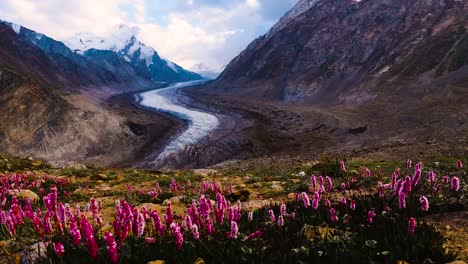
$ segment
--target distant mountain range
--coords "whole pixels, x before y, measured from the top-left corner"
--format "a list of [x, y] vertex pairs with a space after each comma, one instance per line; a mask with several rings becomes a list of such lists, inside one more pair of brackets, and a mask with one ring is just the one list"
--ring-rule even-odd
[[202, 79], [201, 76], [193, 72], [186, 70], [178, 65], [166, 59], [160, 57], [154, 49], [144, 44], [137, 39], [134, 29], [125, 25], [117, 25], [109, 36], [105, 38], [99, 37], [91, 33], [79, 33], [64, 43], [75, 52], [90, 58], [101, 57], [106, 58], [105, 51], [110, 51], [116, 54], [131, 64], [139, 75], [147, 77], [154, 81], [161, 82], [178, 82]]

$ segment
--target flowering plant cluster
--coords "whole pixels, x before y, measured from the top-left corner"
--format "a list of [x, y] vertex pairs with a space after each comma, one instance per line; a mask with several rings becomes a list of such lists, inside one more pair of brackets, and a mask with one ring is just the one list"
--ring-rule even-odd
[[[274, 249], [281, 252], [281, 261], [298, 261], [303, 258], [336, 261], [342, 256], [350, 253], [342, 246], [351, 247], [357, 255], [348, 257], [358, 259], [364, 254], [377, 254], [371, 250], [382, 247], [382, 251], [397, 251], [398, 243], [383, 242], [377, 246], [367, 238], [378, 234], [382, 240], [388, 236], [396, 236], [410, 243], [427, 238], [427, 234], [438, 234], [422, 221], [422, 216], [431, 213], [432, 201], [437, 201], [444, 192], [461, 196], [463, 168], [461, 161], [457, 163], [459, 176], [439, 176], [432, 170], [425, 175], [422, 162], [416, 163], [412, 169], [412, 161], [408, 160], [406, 171], [414, 171], [412, 176], [404, 176], [401, 169], [394, 169], [389, 182], [377, 182], [376, 190], [365, 190], [355, 187], [365, 178], [373, 177], [371, 171], [366, 167], [360, 177], [350, 176], [344, 179], [335, 179], [331, 176], [310, 175], [308, 191], [296, 193], [294, 201], [275, 201], [269, 207], [254, 211], [245, 210], [242, 202], [229, 201], [227, 196], [231, 191], [230, 187], [224, 189], [215, 181], [202, 182], [197, 185], [188, 183], [199, 196], [190, 203], [183, 214], [176, 214], [170, 201], [161, 212], [144, 207], [137, 207], [124, 200], [115, 200], [115, 213], [113, 219], [102, 219], [100, 200], [92, 198], [84, 205], [66, 203], [69, 180], [46, 176], [42, 178], [32, 174], [11, 174], [0, 177], [0, 224], [6, 238], [17, 239], [19, 229], [32, 226], [36, 233], [36, 239], [49, 246], [48, 260], [72, 262], [80, 260], [76, 256], [84, 257], [86, 262], [126, 263], [133, 260], [144, 261], [159, 259], [185, 261], [201, 256], [206, 259], [221, 260], [224, 255], [244, 256], [236, 262], [252, 262], [255, 258], [266, 255], [265, 249]], [[321, 236], [322, 243], [315, 243], [316, 239], [308, 230], [313, 226], [328, 227], [339, 239]], [[36, 201], [17, 195], [26, 189], [38, 189], [42, 201]], [[172, 179], [168, 187], [171, 193], [179, 193], [186, 187]], [[382, 235], [379, 231], [399, 226], [394, 233]], [[416, 256], [428, 257], [423, 253], [429, 249], [425, 247], [418, 249]], [[368, 245], [368, 252], [355, 242], [365, 239], [362, 244]], [[343, 160], [339, 165], [343, 173], [348, 173]], [[442, 253], [435, 258], [443, 259], [448, 257]], [[409, 257], [396, 254], [394, 258]], [[426, 245], [434, 250], [434, 245]], [[156, 189], [161, 193], [159, 184]]]

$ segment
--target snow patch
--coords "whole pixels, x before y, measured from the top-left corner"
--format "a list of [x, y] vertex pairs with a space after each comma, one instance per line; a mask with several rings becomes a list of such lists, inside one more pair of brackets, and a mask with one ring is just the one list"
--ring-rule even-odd
[[177, 73], [178, 71], [178, 70], [175, 65], [175, 64], [170, 61], [166, 59], [163, 59], [166, 63], [170, 69]]
[[19, 34], [21, 30], [22, 27], [19, 25], [12, 23], [11, 24], [11, 28], [17, 33], [15, 34]]

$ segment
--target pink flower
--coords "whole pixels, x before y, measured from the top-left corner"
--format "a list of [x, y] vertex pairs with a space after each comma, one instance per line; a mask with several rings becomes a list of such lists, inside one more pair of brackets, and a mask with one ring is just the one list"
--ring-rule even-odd
[[332, 222], [338, 222], [339, 218], [338, 220], [338, 217], [336, 213], [336, 211], [333, 207], [332, 209], [331, 207], [330, 212]]
[[167, 228], [168, 227], [172, 224], [173, 220], [173, 213], [172, 209], [171, 202], [169, 202], [167, 203], [166, 214], [164, 214], [164, 217]]
[[423, 211], [428, 211], [429, 209], [429, 202], [427, 198], [428, 197], [422, 196], [421, 195], [420, 200], [421, 206]]
[[280, 207], [280, 215], [285, 215], [287, 213], [287, 209], [285, 204], [284, 201]]
[[311, 205], [310, 202], [309, 198], [307, 194], [308, 193], [302, 192], [301, 194], [303, 202], [305, 208], [307, 208]]
[[311, 184], [315, 189], [317, 182], [317, 180], [315, 175], [312, 175], [311, 178]]
[[428, 178], [429, 182], [433, 183], [434, 181], [435, 183], [435, 179], [436, 175], [434, 171], [430, 171], [429, 174]]
[[347, 198], [346, 197], [342, 197], [341, 199], [341, 203], [345, 206], [347, 205]]
[[373, 219], [375, 216], [375, 215], [374, 211], [370, 210], [368, 213], [368, 219], [367, 219], [369, 224], [372, 224], [373, 223]]
[[459, 181], [458, 177], [454, 176], [453, 178], [452, 176], [451, 185], [452, 190], [457, 191], [459, 191]]
[[273, 210], [270, 209], [268, 212], [270, 217], [271, 222], [275, 222], [276, 220], [275, 215], [273, 211]]
[[325, 206], [327, 207], [331, 207], [331, 201], [328, 199], [326, 199], [325, 202]]
[[346, 172], [346, 169], [345, 164], [343, 160], [341, 160], [340, 163], [340, 169], [344, 172]]
[[278, 218], [278, 224], [279, 226], [283, 226], [284, 224], [284, 219], [282, 215], [281, 214]]
[[[421, 177], [421, 170], [417, 169], [417, 171], [416, 169], [412, 180], [412, 185], [415, 186], [417, 185]], [[411, 187], [410, 190], [411, 192]]]
[[172, 223], [170, 226], [171, 229], [176, 242], [177, 249], [180, 250], [182, 249], [183, 241], [183, 236], [180, 229], [179, 225], [175, 223]]
[[248, 220], [250, 223], [253, 219], [253, 212], [249, 212], [248, 215]]
[[136, 213], [136, 217], [134, 225], [135, 229], [134, 231], [136, 231], [135, 234], [140, 237], [144, 234], [145, 222], [145, 221], [144, 217], [142, 213]]
[[114, 236], [110, 232], [106, 232], [104, 236], [105, 238], [105, 239], [107, 250], [111, 263], [117, 263], [118, 258], [117, 251], [117, 244], [116, 244]]
[[319, 205], [319, 202], [321, 198], [320, 194], [317, 192], [315, 192], [313, 198], [312, 203], [312, 207], [315, 209], [317, 209]]
[[232, 238], [236, 239], [237, 237], [238, 231], [238, 227], [236, 222], [234, 221], [232, 221], [231, 224], [231, 229], [230, 238]]
[[263, 233], [259, 230], [257, 230], [257, 231], [249, 235], [245, 240], [246, 241], [254, 239], [260, 237], [262, 234]]
[[447, 175], [443, 177], [443, 182], [446, 184], [450, 183], [449, 182], [449, 175], [448, 177]]
[[407, 161], [407, 167], [408, 169], [411, 168], [412, 164], [412, 162], [409, 158]]
[[164, 227], [161, 222], [160, 218], [157, 212], [155, 211], [153, 212], [152, 212], [150, 216], [151, 216], [156, 233], [159, 233], [161, 237], [162, 236], [164, 235], [164, 231], [165, 231]]
[[352, 200], [350, 204], [350, 208], [351, 210], [355, 210], [356, 206], [356, 204], [354, 200]]
[[199, 235], [198, 226], [195, 224], [194, 223], [191, 227], [191, 229], [194, 239], [197, 239], [195, 240], [199, 239], [200, 233]]
[[411, 235], [413, 235], [415, 231], [416, 225], [417, 223], [415, 218], [411, 217], [409, 220], [408, 225], [408, 233]]
[[458, 159], [457, 164], [458, 169], [460, 169], [460, 171], [463, 167], [462, 161], [460, 159], [459, 161]]
[[54, 244], [54, 250], [56, 254], [60, 257], [64, 254], [65, 250], [63, 244], [60, 242], [58, 242]]
[[412, 188], [411, 185], [412, 187], [412, 182], [410, 176], [406, 176], [405, 181], [403, 185], [403, 189], [402, 192], [406, 194], [409, 194], [411, 192]]
[[399, 195], [399, 208], [402, 209], [406, 208], [406, 196], [402, 191]]
[[330, 193], [332, 188], [332, 181], [330, 177], [328, 176], [326, 176], [327, 189], [325, 190], [329, 193]]

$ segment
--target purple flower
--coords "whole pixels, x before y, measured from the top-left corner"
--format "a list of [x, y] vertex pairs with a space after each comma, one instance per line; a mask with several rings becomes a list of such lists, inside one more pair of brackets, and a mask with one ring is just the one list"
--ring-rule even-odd
[[270, 217], [271, 222], [275, 222], [276, 220], [275, 215], [273, 211], [273, 210], [270, 209], [268, 212]]
[[326, 176], [327, 189], [325, 190], [329, 193], [330, 193], [332, 188], [332, 181], [330, 177], [328, 176]]
[[162, 237], [164, 234], [164, 227], [161, 222], [160, 218], [157, 212], [155, 211], [153, 212], [152, 212], [150, 216], [151, 216], [156, 233], [159, 233]]
[[238, 227], [236, 222], [234, 221], [232, 221], [231, 224], [231, 229], [230, 238], [232, 238], [236, 239], [237, 237], [238, 231]]
[[111, 262], [112, 263], [117, 263], [118, 258], [117, 253], [117, 244], [116, 244], [114, 236], [110, 232], [106, 232], [104, 236], [105, 238], [106, 245], [108, 254], [109, 255], [109, 259]]
[[406, 194], [409, 194], [411, 192], [412, 188], [412, 184], [410, 176], [406, 176], [405, 181], [403, 185], [403, 189], [402, 192]]
[[423, 211], [428, 211], [429, 209], [429, 202], [427, 198], [428, 197], [422, 196], [421, 195], [420, 200], [421, 206]]
[[315, 175], [312, 175], [311, 178], [311, 184], [315, 189], [317, 182], [317, 180]]
[[170, 227], [173, 221], [173, 213], [172, 209], [171, 202], [169, 202], [167, 203], [166, 214], [164, 214], [164, 216], [165, 222], [167, 227]]
[[446, 184], [450, 183], [449, 182], [449, 175], [448, 177], [447, 175], [443, 177], [443, 182]]
[[458, 177], [454, 176], [453, 178], [452, 176], [451, 185], [452, 190], [457, 191], [459, 191], [459, 181]]
[[310, 202], [308, 195], [304, 192], [301, 193], [301, 194], [303, 202], [305, 208], [307, 208], [311, 205]]
[[334, 222], [338, 222], [339, 218], [338, 220], [338, 217], [336, 213], [336, 210], [333, 208], [330, 209], [331, 221]]
[[402, 209], [406, 208], [406, 196], [402, 191], [399, 195], [399, 208]]
[[412, 185], [415, 186], [417, 185], [421, 177], [421, 170], [417, 169], [416, 168], [412, 181]]
[[351, 210], [355, 210], [356, 206], [356, 204], [354, 200], [352, 200], [350, 204], [350, 208]]
[[429, 182], [433, 183], [434, 182], [435, 182], [436, 175], [434, 171], [430, 171], [429, 174], [428, 178]]
[[408, 222], [408, 233], [411, 235], [413, 235], [415, 231], [416, 225], [417, 223], [415, 218], [411, 217]]
[[195, 240], [199, 239], [200, 233], [199, 235], [198, 226], [194, 224], [194, 225], [191, 226], [191, 229], [194, 239], [197, 239]]
[[458, 160], [457, 163], [458, 170], [459, 168], [460, 170], [463, 168], [463, 164], [461, 160]]
[[180, 226], [176, 223], [171, 223], [170, 227], [171, 229], [176, 242], [177, 249], [180, 251], [182, 249], [183, 241], [183, 237], [182, 233], [180, 229]]
[[263, 233], [259, 230], [257, 230], [257, 231], [249, 235], [245, 240], [246, 241], [254, 239], [260, 237], [262, 234]]
[[342, 197], [341, 199], [341, 203], [345, 206], [347, 205], [347, 198], [346, 197]]
[[375, 216], [375, 215], [374, 211], [370, 210], [368, 213], [368, 219], [367, 219], [369, 224], [372, 224], [373, 223], [373, 219]]
[[319, 202], [321, 197], [319, 193], [317, 192], [315, 192], [314, 195], [312, 202], [312, 207], [315, 209], [317, 209], [319, 205]]
[[280, 215], [285, 215], [287, 212], [286, 203], [285, 205], [284, 201], [280, 207]]
[[343, 160], [341, 160], [340, 163], [340, 169], [344, 172], [346, 172], [346, 169], [345, 164]]
[[253, 219], [253, 212], [249, 212], [248, 215], [248, 220], [250, 223]]
[[282, 215], [281, 214], [278, 218], [278, 224], [279, 226], [283, 226], [284, 224], [284, 219]]
[[411, 168], [412, 164], [412, 162], [409, 158], [407, 161], [407, 167], [408, 169]]
[[58, 242], [54, 244], [54, 250], [56, 254], [60, 257], [64, 254], [65, 250], [63, 244], [60, 242]]

